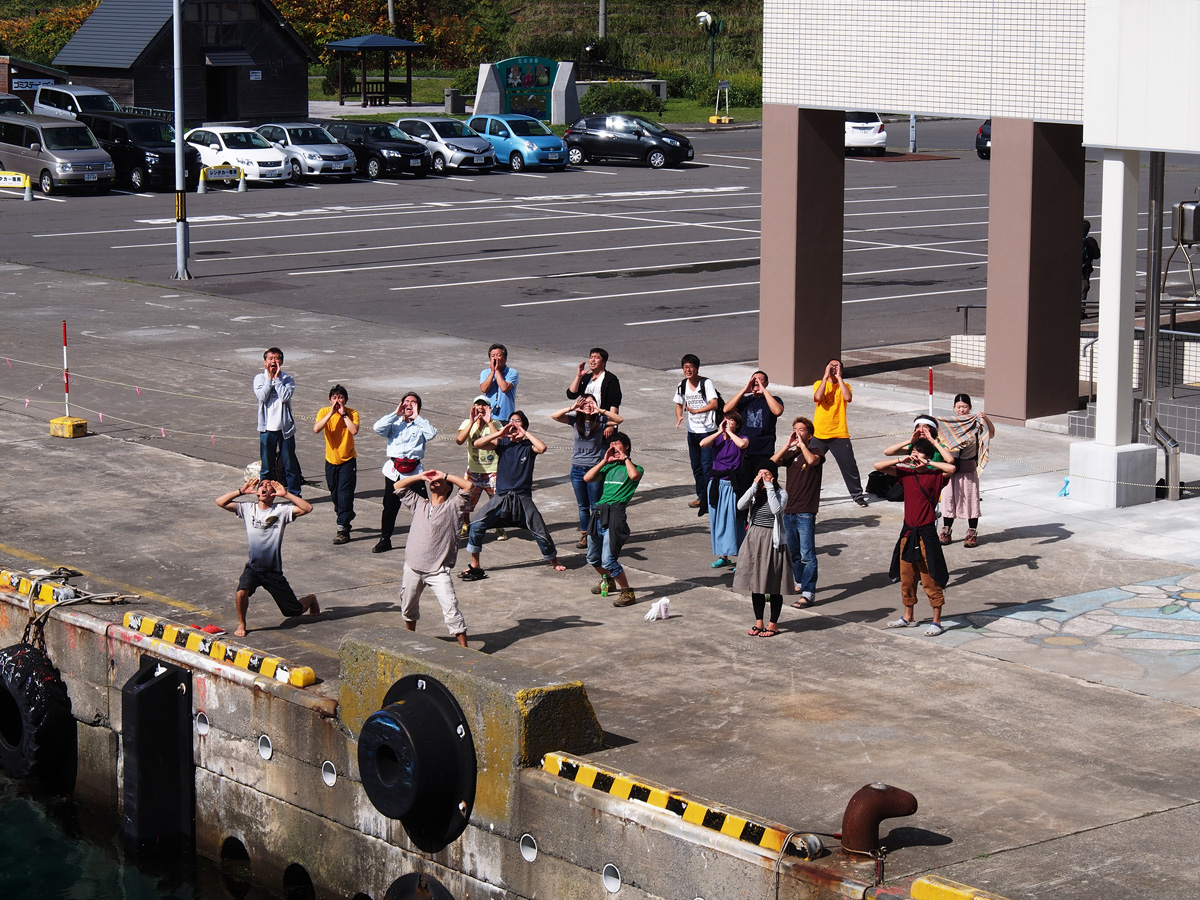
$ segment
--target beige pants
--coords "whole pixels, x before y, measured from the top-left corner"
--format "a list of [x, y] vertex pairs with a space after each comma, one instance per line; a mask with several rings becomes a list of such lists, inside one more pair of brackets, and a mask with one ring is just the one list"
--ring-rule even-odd
[[402, 592], [402, 616], [406, 622], [417, 622], [420, 617], [419, 600], [425, 586], [428, 585], [434, 593], [441, 607], [445, 624], [453, 637], [466, 632], [465, 621], [459, 609], [449, 568], [443, 567], [434, 573], [418, 573], [406, 564], [403, 569]]

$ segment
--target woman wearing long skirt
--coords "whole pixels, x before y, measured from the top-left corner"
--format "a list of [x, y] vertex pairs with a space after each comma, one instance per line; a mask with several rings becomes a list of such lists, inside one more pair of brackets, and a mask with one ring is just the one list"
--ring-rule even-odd
[[[738, 507], [747, 511], [749, 523], [733, 585], [734, 590], [750, 593], [756, 621], [747, 633], [751, 636], [772, 637], [778, 634], [778, 620], [785, 592], [790, 595], [795, 593], [791, 570], [791, 562], [784, 537], [782, 511], [787, 501], [787, 493], [781, 490], [771, 470], [763, 469], [756, 474], [754, 481], [738, 501]], [[769, 623], [764, 626], [764, 614], [768, 601], [770, 605]]]
[[963, 543], [963, 547], [972, 548], [977, 547], [977, 530], [980, 513], [980, 497], [979, 474], [987, 463], [991, 438], [996, 434], [994, 424], [984, 413], [972, 413], [971, 398], [966, 394], [958, 394], [954, 399], [955, 417], [942, 420], [943, 441], [956, 455], [955, 461], [956, 470], [941, 494], [940, 505], [943, 515], [943, 528], [939, 536], [940, 544], [951, 544], [953, 523], [958, 518], [967, 518], [968, 528]]
[[733, 558], [737, 556], [744, 534], [738, 523], [736, 486], [745, 450], [749, 445], [749, 440], [738, 434], [742, 426], [742, 418], [736, 411], [725, 414], [716, 432], [700, 441], [700, 447], [713, 446], [714, 452], [709, 484], [709, 519], [712, 551], [716, 559], [709, 565], [715, 569], [734, 565]]

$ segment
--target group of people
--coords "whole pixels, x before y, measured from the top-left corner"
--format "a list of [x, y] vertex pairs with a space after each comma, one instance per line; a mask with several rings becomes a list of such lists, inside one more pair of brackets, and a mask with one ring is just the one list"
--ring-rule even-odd
[[[867, 506], [849, 432], [847, 410], [854, 397], [838, 359], [830, 360], [813, 389], [813, 417], [796, 416], [781, 447], [776, 432], [785, 404], [770, 391], [768, 374], [757, 370], [737, 395], [725, 400], [711, 380], [700, 376], [700, 360], [690, 353], [681, 360], [683, 377], [675, 391], [676, 427], [685, 426], [695, 494], [689, 505], [708, 518], [714, 569], [731, 568], [735, 589], [750, 594], [755, 617], [750, 636], [776, 636], [784, 595], [798, 597], [791, 605], [802, 609], [815, 604], [818, 572], [815, 535], [824, 460], [832, 454], [854, 503]], [[519, 376], [502, 344], [492, 344], [475, 399], [454, 438], [468, 452], [463, 475], [423, 467], [427, 449], [439, 432], [421, 413], [422, 397], [411, 391], [372, 427], [386, 442], [382, 515], [375, 553], [389, 552], [400, 507], [411, 511], [402, 579], [402, 614], [407, 628], [415, 631], [422, 592], [427, 585], [439, 601], [449, 633], [466, 646], [466, 625], [453, 588], [459, 541], [465, 537], [469, 561], [458, 577], [467, 582], [487, 578], [480, 557], [487, 532], [506, 541], [508, 528], [526, 528], [549, 566], [563, 572], [555, 543], [533, 498], [534, 465], [547, 448], [515, 401]], [[969, 519], [965, 546], [975, 546], [979, 510], [978, 479], [994, 429], [989, 419], [971, 414], [970, 397], [955, 399], [955, 417], [942, 421], [945, 440], [938, 440], [938, 420], [919, 417], [911, 440], [892, 446], [876, 469], [894, 476], [905, 492], [905, 522], [893, 562], [893, 578], [901, 581], [905, 615], [888, 626], [915, 624], [916, 580], [920, 575], [935, 616], [929, 633], [939, 633], [946, 571], [940, 545], [950, 542], [955, 517]], [[570, 403], [549, 417], [572, 430], [570, 477], [578, 512], [578, 544], [600, 579], [592, 591], [622, 608], [636, 601], [619, 556], [631, 532], [625, 511], [644, 474], [622, 425], [620, 380], [607, 370], [608, 352], [593, 347], [566, 389]], [[267, 590], [285, 616], [320, 613], [315, 595], [298, 598], [283, 575], [280, 549], [286, 524], [313, 509], [302, 495], [303, 482], [295, 447], [294, 378], [283, 369], [284, 352], [272, 346], [254, 380], [260, 439], [260, 476], [217, 498], [217, 505], [244, 519], [251, 551], [237, 589], [238, 636], [245, 635], [249, 597], [260, 586]], [[335, 544], [348, 544], [355, 513], [359, 416], [339, 383], [329, 390], [329, 404], [318, 410], [311, 430], [324, 436], [326, 482], [336, 517]], [[932, 524], [939, 494], [948, 512], [940, 535]], [[268, 477], [279, 465], [286, 483]], [[254, 494], [255, 503], [238, 503], [242, 494]]]

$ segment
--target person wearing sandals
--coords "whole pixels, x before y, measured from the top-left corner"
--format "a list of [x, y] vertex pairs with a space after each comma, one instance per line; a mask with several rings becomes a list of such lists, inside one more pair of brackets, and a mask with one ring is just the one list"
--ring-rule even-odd
[[796, 417], [793, 423], [793, 430], [785, 446], [771, 458], [773, 463], [787, 466], [787, 499], [782, 518], [785, 540], [791, 557], [793, 580], [801, 599], [791, 604], [796, 608], [807, 608], [815, 603], [815, 592], [818, 574], [818, 564], [815, 549], [815, 519], [819, 505], [825, 452], [821, 446], [812, 441], [812, 422], [805, 417]]
[[716, 558], [710, 565], [715, 569], [733, 565], [745, 533], [740, 526], [736, 503], [739, 493], [737, 489], [743, 458], [750, 441], [739, 434], [743, 423], [738, 412], [726, 412], [716, 432], [704, 438], [700, 443], [701, 447], [713, 446], [713, 459], [708, 489], [709, 520], [712, 551]]
[[979, 473], [987, 463], [991, 439], [995, 434], [995, 426], [984, 413], [973, 414], [970, 395], [960, 393], [954, 397], [954, 417], [941, 420], [951, 450], [955, 455], [956, 470], [941, 495], [940, 503], [943, 516], [943, 528], [939, 536], [940, 544], [951, 544], [953, 524], [956, 518], [967, 517], [968, 528], [963, 543], [964, 548], [977, 547], [977, 530], [980, 513]]
[[[466, 536], [470, 517], [483, 493], [494, 496], [496, 491], [496, 470], [497, 456], [493, 448], [481, 449], [475, 447], [474, 442], [482, 436], [498, 432], [500, 428], [494, 423], [492, 401], [485, 395], [481, 394], [474, 399], [468, 419], [462, 422], [454, 440], [459, 445], [467, 444], [468, 464], [464, 477], [470, 486], [466, 493], [466, 505], [459, 537]], [[497, 529], [497, 540], [507, 539], [503, 529]]]
[[635, 601], [635, 594], [629, 583], [618, 558], [622, 546], [630, 534], [626, 516], [626, 508], [642, 477], [645, 469], [633, 463], [631, 456], [631, 442], [628, 436], [619, 431], [614, 434], [603, 458], [583, 476], [588, 484], [602, 484], [602, 494], [591, 510], [588, 534], [587, 560], [601, 576], [601, 582], [592, 590], [592, 594], [603, 595], [615, 586], [620, 588], [620, 595], [613, 600], [613, 607], [631, 606]]
[[[772, 637], [778, 634], [778, 618], [782, 608], [784, 593], [794, 594], [790, 559], [783, 534], [782, 516], [787, 500], [787, 492], [779, 488], [772, 470], [765, 468], [758, 471], [752, 483], [737, 501], [738, 508], [747, 511], [749, 523], [733, 584], [734, 590], [750, 593], [756, 622], [747, 633], [752, 636]], [[770, 605], [770, 622], [764, 625], [763, 617], [768, 601]]]
[[479, 564], [483, 538], [487, 530], [503, 524], [527, 529], [533, 536], [545, 561], [556, 571], [565, 571], [566, 567], [558, 563], [555, 545], [541, 514], [532, 499], [533, 472], [537, 456], [548, 449], [542, 441], [527, 431], [529, 418], [521, 411], [516, 409], [506, 426], [498, 432], [482, 436], [474, 442], [476, 447], [482, 449], [494, 447], [498, 456], [496, 493], [488, 502], [468, 530], [467, 549], [471, 557], [469, 565], [459, 575], [465, 581], [476, 581], [488, 577]]
[[605, 457], [606, 442], [604, 434], [609, 423], [619, 425], [624, 421], [619, 415], [610, 411], [602, 413], [591, 395], [582, 395], [573, 404], [552, 414], [551, 418], [556, 422], [571, 425], [573, 429], [572, 463], [569, 475], [577, 503], [580, 538], [576, 549], [588, 549], [588, 530], [592, 510], [599, 501], [605, 484], [601, 481], [585, 482], [586, 473]]
[[894, 549], [889, 574], [893, 582], [900, 582], [904, 612], [901, 617], [886, 624], [890, 628], [915, 627], [916, 583], [919, 576], [933, 612], [933, 621], [924, 634], [931, 636], [942, 635], [941, 615], [944, 604], [944, 587], [948, 580], [948, 572], [936, 529], [936, 499], [955, 470], [952, 463], [932, 460], [937, 450], [933, 443], [924, 438], [913, 440], [910, 454], [900, 461], [890, 458], [875, 463], [875, 470], [894, 475], [902, 486], [904, 497], [904, 518], [901, 533]]

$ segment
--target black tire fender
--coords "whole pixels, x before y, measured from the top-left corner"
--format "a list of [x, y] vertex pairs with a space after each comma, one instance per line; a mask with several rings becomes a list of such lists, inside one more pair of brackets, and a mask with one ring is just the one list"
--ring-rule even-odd
[[30, 644], [16, 644], [0, 651], [0, 767], [12, 778], [34, 777], [53, 780], [64, 775], [63, 768], [70, 758], [71, 742], [74, 724], [69, 697], [65, 685], [47, 655]]

